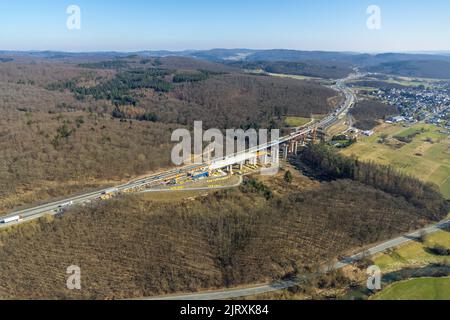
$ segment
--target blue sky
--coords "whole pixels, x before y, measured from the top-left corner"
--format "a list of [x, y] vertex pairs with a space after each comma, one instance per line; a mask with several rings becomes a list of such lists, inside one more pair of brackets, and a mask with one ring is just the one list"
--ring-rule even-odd
[[[98, 51], [112, 50], [123, 51], [152, 50], [166, 49], [170, 50], [224, 48], [253, 48], [257, 49], [282, 48], [310, 50], [364, 51], [368, 52], [391, 51], [419, 51], [450, 50], [450, 1], [446, 0], [296, 0], [163, 0], [129, 0], [125, 1], [113, 0], [17, 0], [11, 1], [1, 0], [0, 5], [0, 50], [37, 50]], [[81, 30], [68, 30], [66, 26], [66, 8], [73, 4], [81, 7]], [[373, 3], [381, 8], [381, 30], [369, 30], [366, 25], [367, 17], [366, 8]]]

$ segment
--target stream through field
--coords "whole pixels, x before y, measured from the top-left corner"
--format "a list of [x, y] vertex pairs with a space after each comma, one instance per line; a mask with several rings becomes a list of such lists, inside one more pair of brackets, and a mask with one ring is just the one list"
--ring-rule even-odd
[[[386, 288], [390, 284], [401, 281], [410, 279], [430, 277], [433, 278], [441, 278], [450, 276], [450, 265], [446, 264], [431, 264], [421, 268], [406, 268], [396, 271], [389, 273], [383, 275], [382, 280], [382, 288]], [[345, 300], [357, 300], [366, 299], [375, 293], [363, 286], [354, 289], [349, 290], [343, 298]]]

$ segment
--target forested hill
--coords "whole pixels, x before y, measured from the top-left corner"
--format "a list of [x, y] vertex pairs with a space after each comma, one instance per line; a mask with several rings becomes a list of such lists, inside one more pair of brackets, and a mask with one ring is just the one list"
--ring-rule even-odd
[[27, 57], [20, 55], [11, 60], [0, 63], [0, 144], [2, 152], [0, 171], [0, 212], [9, 212], [21, 206], [51, 199], [106, 185], [114, 185], [131, 178], [170, 166], [171, 134], [177, 128], [191, 127], [195, 121], [204, 121], [204, 128], [283, 128], [285, 116], [306, 116], [328, 113], [338, 102], [335, 91], [311, 82], [245, 74], [235, 68], [212, 62], [183, 57], [155, 57], [128, 56], [104, 60], [81, 56], [58, 58]]
[[335, 106], [330, 103], [330, 99], [337, 95], [335, 91], [312, 82], [284, 79], [260, 75], [251, 75], [240, 72], [238, 68], [185, 58], [166, 57], [168, 58], [132, 59], [80, 64], [79, 66], [93, 70], [116, 70], [115, 76], [107, 80], [98, 82], [94, 85], [78, 78], [51, 83], [45, 86], [49, 91], [71, 92], [77, 100], [87, 103], [94, 101], [109, 101], [112, 116], [118, 118], [190, 125], [197, 120], [203, 120], [205, 126], [221, 128], [237, 127], [242, 128], [275, 127], [281, 125], [284, 116], [296, 116], [309, 117], [313, 114], [327, 114]]
[[117, 59], [138, 58], [144, 60], [151, 60], [155, 58], [164, 59], [172, 59], [179, 62], [178, 67], [182, 68], [192, 63], [187, 61], [192, 60], [204, 65], [203, 69], [211, 67], [217, 70], [220, 64], [224, 70], [229, 66], [250, 68], [256, 65], [267, 72], [286, 73], [307, 76], [327, 78], [338, 78], [349, 74], [355, 66], [361, 70], [405, 76], [450, 79], [450, 56], [446, 54], [389, 53], [373, 54], [350, 52], [307, 51], [279, 49], [265, 50], [237, 49], [214, 49], [212, 50], [194, 50], [173, 52], [169, 51], [143, 51], [130, 53], [120, 52], [78, 53], [50, 52], [14, 52], [0, 51], [0, 60], [8, 61], [12, 58], [36, 58], [69, 63], [76, 61], [81, 62], [101, 61]]
[[[119, 299], [253, 284], [297, 275], [301, 276], [317, 272], [318, 266], [333, 262], [341, 255], [371, 244], [387, 240], [437, 220], [443, 216], [442, 198], [429, 187], [379, 167], [358, 165], [360, 169], [354, 170], [355, 162], [350, 159], [336, 158], [318, 146], [299, 157], [314, 162], [334, 180], [326, 182], [313, 181], [293, 170], [291, 181], [286, 181], [284, 172], [266, 179], [262, 177], [247, 178], [239, 189], [216, 192], [183, 200], [171, 195], [166, 201], [139, 196], [126, 196], [69, 210], [64, 216], [48, 221], [44, 219], [7, 232], [0, 232], [0, 268], [5, 271], [0, 274], [0, 298], [62, 298]], [[69, 261], [74, 257], [83, 265], [84, 290], [67, 290], [60, 285]], [[405, 188], [404, 192], [390, 190], [389, 181]], [[384, 182], [387, 173], [393, 179]]]
[[315, 78], [332, 79], [337, 79], [344, 78], [352, 72], [352, 69], [349, 64], [327, 62], [307, 61], [277, 61], [273, 62], [269, 61], [234, 61], [232, 62], [227, 62], [228, 66], [238, 67], [243, 69], [254, 70], [261, 70], [268, 73], [298, 75]]
[[368, 68], [369, 71], [373, 72], [389, 74], [398, 75], [409, 77], [421, 77], [425, 78], [446, 79], [450, 79], [450, 61], [442, 60], [429, 60], [427, 61], [399, 61], [382, 63], [382, 64], [374, 66]]

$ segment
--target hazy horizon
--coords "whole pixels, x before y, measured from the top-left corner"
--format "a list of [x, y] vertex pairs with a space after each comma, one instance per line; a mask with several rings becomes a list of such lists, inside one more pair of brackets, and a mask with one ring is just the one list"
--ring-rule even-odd
[[215, 48], [199, 49], [182, 49], [178, 50], [162, 49], [146, 49], [130, 51], [122, 50], [88, 50], [84, 51], [56, 50], [46, 49], [38, 50], [34, 49], [26, 50], [0, 49], [0, 52], [6, 52], [33, 53], [56, 52], [74, 54], [116, 53], [121, 54], [129, 54], [145, 52], [168, 52], [172, 53], [195, 52], [200, 52], [218, 50], [231, 50], [236, 51], [240, 50], [263, 51], [279, 50], [284, 51], [314, 52], [333, 52], [345, 54], [387, 54], [391, 53], [402, 54], [427, 54], [431, 55], [440, 54], [450, 54], [450, 50], [441, 50], [431, 51], [427, 50], [421, 51], [379, 51], [375, 52], [363, 51], [337, 50], [309, 50], [286, 48], [268, 48], [264, 49], [246, 48], [237, 48], [213, 47]]
[[[258, 50], [277, 48], [306, 51], [360, 52], [368, 53], [401, 52], [450, 51], [450, 40], [447, 36], [450, 30], [447, 14], [450, 10], [450, 2], [442, 0], [433, 0], [425, 3], [418, 0], [378, 1], [358, 0], [342, 0], [337, 3], [324, 0], [311, 1], [301, 0], [281, 0], [277, 1], [261, 0], [214, 2], [204, 0], [176, 1], [165, 2], [130, 0], [126, 4], [101, 0], [93, 2], [85, 0], [61, 1], [42, 0], [38, 3], [21, 0], [0, 3], [0, 50], [17, 51], [32, 51], [97, 52], [105, 51], [132, 52], [148, 50], [159, 51], [207, 50], [213, 48], [254, 48]], [[71, 5], [76, 5], [80, 10], [80, 28], [69, 30], [67, 20], [71, 14], [66, 11]], [[376, 5], [380, 10], [379, 28], [372, 29], [368, 27], [367, 22], [373, 14], [367, 11], [371, 5]]]

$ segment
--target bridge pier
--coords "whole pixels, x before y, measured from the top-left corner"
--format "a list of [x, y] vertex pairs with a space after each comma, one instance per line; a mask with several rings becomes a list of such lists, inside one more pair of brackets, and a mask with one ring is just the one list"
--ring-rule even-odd
[[258, 158], [257, 154], [255, 154], [253, 160], [252, 158], [253, 162], [253, 165], [257, 165], [258, 163]]
[[271, 153], [272, 163], [276, 163], [275, 164], [279, 163], [279, 145], [275, 145], [277, 146], [272, 146], [271, 149]]

